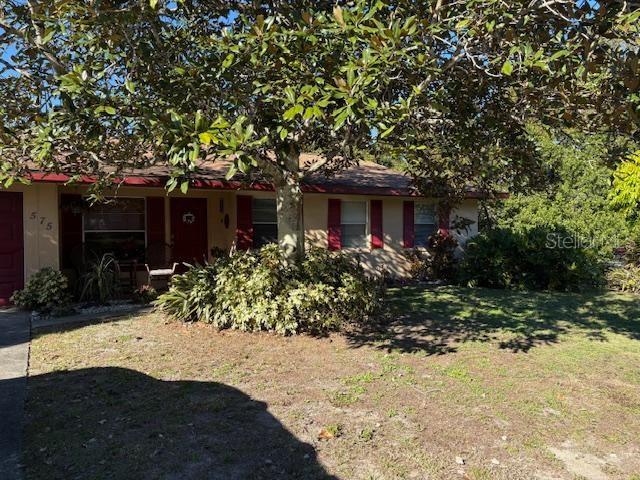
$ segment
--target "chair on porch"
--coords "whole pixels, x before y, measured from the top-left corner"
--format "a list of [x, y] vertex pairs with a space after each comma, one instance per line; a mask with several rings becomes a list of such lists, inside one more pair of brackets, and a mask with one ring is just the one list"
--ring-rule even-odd
[[157, 280], [160, 279], [168, 281], [176, 272], [178, 265], [178, 263], [171, 261], [171, 246], [164, 243], [156, 243], [148, 246], [146, 252], [146, 261], [145, 265], [148, 275], [148, 285], [152, 285], [153, 280]]

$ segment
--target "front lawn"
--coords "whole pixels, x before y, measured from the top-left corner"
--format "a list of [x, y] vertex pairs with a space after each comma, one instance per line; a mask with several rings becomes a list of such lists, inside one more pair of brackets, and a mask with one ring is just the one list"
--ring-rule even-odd
[[522, 293], [442, 287], [431, 289], [405, 288], [390, 292], [391, 322], [382, 328], [356, 330], [323, 338], [303, 336], [285, 338], [263, 333], [218, 332], [203, 325], [183, 325], [152, 315], [38, 334], [32, 342], [28, 389], [25, 462], [28, 479], [167, 478], [290, 478], [393, 479], [397, 478], [464, 479], [640, 479], [640, 302], [633, 296]]

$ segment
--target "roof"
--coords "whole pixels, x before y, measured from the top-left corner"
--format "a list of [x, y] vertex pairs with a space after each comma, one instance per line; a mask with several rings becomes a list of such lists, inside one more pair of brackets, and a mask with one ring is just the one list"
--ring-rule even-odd
[[[315, 172], [307, 176], [303, 182], [302, 188], [305, 193], [360, 194], [387, 196], [420, 196], [409, 177], [403, 173], [373, 162], [361, 161], [342, 170], [333, 173]], [[254, 190], [273, 191], [273, 185], [256, 170], [248, 174], [237, 173], [230, 181], [226, 177], [231, 161], [224, 159], [200, 161], [192, 177], [191, 186], [197, 188], [236, 190]], [[163, 187], [170, 176], [170, 166], [157, 164], [141, 169], [133, 169], [123, 175], [119, 181], [126, 185], [133, 186]], [[45, 173], [32, 170], [32, 181], [64, 183], [70, 180], [70, 175]], [[301, 154], [300, 159], [301, 165], [313, 163], [321, 157], [311, 154]], [[93, 183], [94, 179], [84, 176], [80, 183]], [[467, 197], [478, 198], [480, 194], [470, 191]]]

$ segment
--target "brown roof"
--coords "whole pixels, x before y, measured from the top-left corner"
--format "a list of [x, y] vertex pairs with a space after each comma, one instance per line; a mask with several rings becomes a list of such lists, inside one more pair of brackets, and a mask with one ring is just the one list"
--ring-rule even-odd
[[[362, 161], [331, 174], [320, 171], [309, 174], [303, 182], [303, 191], [308, 192], [343, 194], [359, 194], [401, 196], [414, 196], [419, 194], [413, 185], [411, 178], [403, 173], [373, 162]], [[212, 159], [199, 162], [192, 178], [192, 187], [240, 190], [273, 190], [272, 184], [255, 169], [248, 174], [237, 173], [231, 180], [225, 178], [232, 161], [225, 159]], [[158, 164], [139, 169], [132, 169], [123, 175], [123, 184], [139, 186], [164, 186], [170, 175], [170, 166]], [[64, 182], [69, 179], [68, 175], [39, 173], [33, 168], [33, 181]], [[300, 164], [306, 166], [322, 158], [312, 154], [301, 154]], [[469, 191], [468, 197], [479, 197], [478, 193]], [[83, 178], [84, 184], [93, 182], [92, 178]]]
[[[386, 195], [416, 195], [410, 178], [403, 173], [372, 162], [362, 161], [334, 173], [314, 172], [308, 175], [303, 182], [305, 191], [310, 192], [343, 193]], [[233, 189], [253, 189], [270, 190], [272, 184], [256, 169], [247, 174], [237, 173], [228, 181], [226, 175], [231, 164], [231, 160], [218, 159], [199, 162], [192, 177], [194, 186]], [[164, 184], [170, 175], [170, 166], [157, 164], [145, 168], [128, 170], [124, 175], [125, 184], [147, 185]], [[35, 181], [65, 181], [66, 175], [34, 173], [33, 176]], [[316, 155], [301, 154], [300, 163], [307, 166], [321, 158]]]

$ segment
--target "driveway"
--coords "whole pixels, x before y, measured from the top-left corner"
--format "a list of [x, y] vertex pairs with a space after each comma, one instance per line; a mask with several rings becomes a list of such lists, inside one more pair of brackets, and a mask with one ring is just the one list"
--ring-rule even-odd
[[26, 387], [26, 379], [29, 351], [30, 329], [30, 319], [28, 313], [12, 310], [0, 310], [0, 433], [0, 478], [4, 480], [12, 480], [23, 479], [20, 463], [20, 459], [22, 443], [22, 428]]

